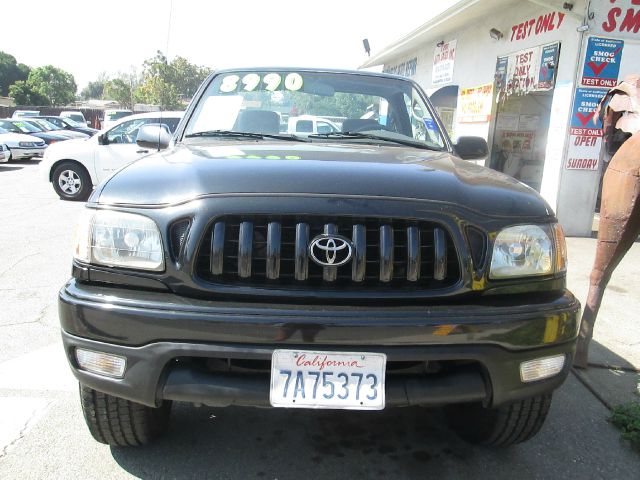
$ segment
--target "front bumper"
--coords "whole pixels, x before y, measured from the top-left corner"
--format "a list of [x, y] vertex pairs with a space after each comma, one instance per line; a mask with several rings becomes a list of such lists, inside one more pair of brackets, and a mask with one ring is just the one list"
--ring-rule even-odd
[[41, 147], [32, 147], [28, 148], [18, 147], [11, 147], [12, 157], [13, 160], [18, 160], [27, 158], [38, 157], [43, 157], [46, 146]]
[[[442, 374], [387, 378], [387, 405], [431, 405], [473, 401], [496, 405], [553, 390], [562, 383], [569, 371], [579, 323], [580, 304], [569, 291], [520, 304], [494, 299], [487, 304], [406, 307], [289, 305], [234, 303], [190, 299], [163, 292], [145, 292], [82, 284], [72, 279], [59, 293], [59, 310], [66, 353], [74, 374], [80, 382], [100, 391], [148, 405], [158, 405], [163, 400], [177, 400], [214, 405], [269, 405], [269, 373], [240, 375], [192, 369], [179, 358], [230, 359], [269, 361], [275, 348], [292, 348], [328, 351], [361, 351], [386, 353], [388, 362], [459, 362], [460, 367]], [[77, 347], [126, 356], [127, 368], [123, 379], [108, 378], [79, 370], [74, 352]], [[522, 361], [563, 353], [568, 358], [561, 373], [549, 379], [528, 383], [521, 383], [519, 367]]]

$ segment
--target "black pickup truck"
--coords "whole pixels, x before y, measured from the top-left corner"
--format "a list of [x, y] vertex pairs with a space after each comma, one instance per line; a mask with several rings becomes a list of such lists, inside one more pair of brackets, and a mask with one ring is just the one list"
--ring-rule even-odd
[[[155, 125], [141, 128], [137, 144], [160, 150], [119, 170], [94, 190], [76, 232], [72, 277], [59, 293], [59, 311], [66, 356], [80, 384], [81, 403], [88, 427], [96, 440], [113, 445], [139, 445], [153, 440], [166, 429], [173, 400], [218, 407], [230, 405], [369, 410], [415, 405], [443, 407], [449, 423], [468, 442], [506, 446], [527, 440], [538, 432], [547, 415], [553, 390], [562, 384], [570, 370], [579, 322], [580, 304], [566, 288], [566, 249], [563, 234], [551, 209], [537, 193], [514, 179], [469, 161], [487, 156], [486, 141], [468, 136], [451, 143], [426, 95], [416, 83], [397, 76], [360, 72], [298, 69], [216, 71], [202, 84], [173, 137]], [[288, 129], [295, 117], [295, 133]]]

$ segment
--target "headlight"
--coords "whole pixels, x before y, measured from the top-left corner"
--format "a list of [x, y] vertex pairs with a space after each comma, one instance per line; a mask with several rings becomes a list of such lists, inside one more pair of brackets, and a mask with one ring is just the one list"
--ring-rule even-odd
[[547, 275], [558, 272], [566, 271], [566, 246], [563, 232], [559, 224], [551, 225], [523, 225], [508, 227], [499, 232], [494, 243], [490, 272], [490, 278], [497, 279], [526, 276]]
[[87, 210], [82, 216], [75, 233], [74, 258], [82, 262], [100, 265], [157, 271], [164, 271], [164, 259], [162, 243], [160, 232], [154, 221], [141, 215], [105, 210]]
[[30, 148], [35, 147], [35, 143], [33, 142], [19, 142], [19, 146], [22, 147]]

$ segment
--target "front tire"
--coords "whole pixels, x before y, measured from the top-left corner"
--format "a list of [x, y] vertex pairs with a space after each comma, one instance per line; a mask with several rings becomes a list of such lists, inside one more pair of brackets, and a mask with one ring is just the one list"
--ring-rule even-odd
[[99, 442], [113, 446], [137, 446], [149, 443], [161, 436], [167, 430], [171, 409], [171, 402], [165, 401], [160, 408], [153, 408], [124, 399], [100, 392], [84, 385], [80, 384], [80, 398], [85, 421], [93, 438]]
[[90, 195], [92, 188], [91, 180], [89, 174], [83, 166], [75, 162], [69, 161], [65, 161], [56, 166], [53, 172], [52, 179], [53, 188], [61, 199], [65, 200], [80, 201], [85, 201]]
[[445, 408], [445, 414], [450, 427], [461, 437], [470, 443], [491, 446], [505, 447], [529, 440], [537, 434], [546, 419], [551, 404], [552, 394], [547, 394], [528, 398], [495, 408], [484, 408], [481, 403], [451, 405]]

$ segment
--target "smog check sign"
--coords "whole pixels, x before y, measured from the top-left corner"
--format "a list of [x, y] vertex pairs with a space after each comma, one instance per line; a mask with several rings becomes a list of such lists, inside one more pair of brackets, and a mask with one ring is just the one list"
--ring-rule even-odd
[[606, 93], [606, 90], [589, 88], [576, 88], [575, 97], [571, 121], [571, 135], [575, 135], [593, 137], [598, 137], [602, 136], [602, 124], [598, 118], [594, 119], [597, 106]]
[[624, 43], [623, 41], [597, 37], [590, 37], [588, 41], [583, 69], [582, 80], [582, 85], [586, 86], [611, 88], [617, 85]]
[[602, 123], [595, 115], [595, 111], [600, 101], [606, 93], [606, 90], [590, 88], [576, 88], [574, 103], [571, 120], [570, 141], [565, 164], [565, 168], [569, 170], [598, 170], [602, 144]]

